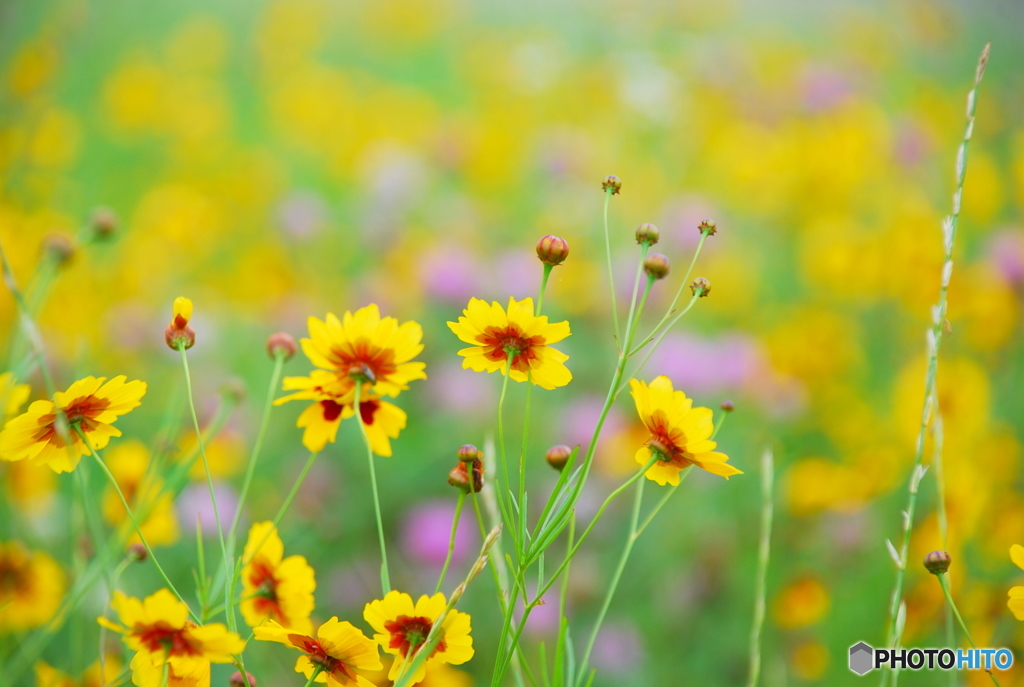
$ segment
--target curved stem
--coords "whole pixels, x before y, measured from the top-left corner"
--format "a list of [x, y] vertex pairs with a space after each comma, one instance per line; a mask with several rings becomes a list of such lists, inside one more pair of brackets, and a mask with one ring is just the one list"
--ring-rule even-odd
[[376, 477], [374, 456], [362, 417], [360, 400], [363, 383], [360, 379], [356, 384], [354, 404], [354, 413], [357, 418], [363, 440], [366, 448], [373, 498], [378, 538], [382, 561], [381, 566], [381, 581], [384, 596], [391, 591], [389, 571], [380, 505], [379, 494]]
[[447, 572], [454, 553], [459, 522], [461, 513], [465, 500], [466, 492], [460, 491], [454, 516], [447, 555], [435, 590], [435, 594], [440, 592]]
[[[270, 537], [271, 532], [277, 529], [280, 522], [292, 503], [299, 490], [304, 482], [319, 452], [311, 452], [310, 455], [292, 488], [273, 519], [272, 522], [273, 527], [267, 531], [267, 532], [254, 548], [253, 551], [258, 552]], [[252, 561], [243, 558], [241, 562], [243, 566]]]
[[324, 668], [318, 667], [313, 671], [305, 686], [306, 687], [310, 687], [315, 683], [316, 679], [320, 674]]
[[605, 194], [603, 215], [604, 221], [604, 233], [606, 252], [607, 267], [611, 297], [614, 328], [615, 338], [618, 343], [620, 340], [620, 332], [617, 313], [617, 304], [611, 256], [610, 237], [608, 218], [609, 201], [612, 194], [612, 190], [606, 190]]
[[[683, 277], [682, 281], [676, 294], [666, 313], [640, 346], [641, 348], [648, 343], [658, 331], [671, 317], [685, 289], [689, 284], [689, 279], [698, 258], [705, 242], [709, 234], [707, 231], [701, 231], [701, 237], [687, 270]], [[667, 328], [671, 329], [671, 325]]]
[[[945, 573], [938, 573], [936, 575], [942, 588], [945, 598], [957, 621], [973, 649], [978, 649], [966, 625], [957, 608], [950, 592], [946, 578]], [[1001, 687], [998, 680], [990, 669], [985, 669], [996, 686]]]
[[552, 270], [554, 266], [544, 262], [542, 279], [536, 307], [536, 316], [540, 317], [542, 309], [547, 285]]

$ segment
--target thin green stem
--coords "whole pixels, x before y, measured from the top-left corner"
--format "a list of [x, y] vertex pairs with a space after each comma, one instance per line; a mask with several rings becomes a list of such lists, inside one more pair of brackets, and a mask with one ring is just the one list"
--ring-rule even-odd
[[315, 683], [316, 679], [324, 669], [318, 666], [313, 672], [307, 682], [305, 687], [311, 687]]
[[[502, 385], [498, 403], [498, 415], [497, 419], [498, 437], [498, 455], [502, 473], [503, 481], [500, 488], [496, 488], [495, 492], [502, 516], [503, 521], [512, 523], [518, 521], [513, 519], [510, 504], [507, 504], [506, 498], [511, 498], [511, 484], [508, 469], [504, 438], [504, 408], [513, 356], [506, 351], [507, 360], [503, 373]], [[512, 528], [513, 542], [519, 551], [517, 528]]]
[[543, 306], [547, 284], [551, 273], [554, 266], [545, 262], [543, 265], [543, 274], [536, 307], [536, 316], [540, 317]]
[[[267, 532], [254, 548], [253, 551], [258, 552], [269, 538], [272, 532], [277, 529], [281, 520], [290, 507], [294, 499], [305, 480], [319, 453], [314, 451], [310, 455], [303, 467], [293, 486], [272, 521], [273, 527], [267, 531]], [[251, 561], [247, 559], [242, 559], [242, 566], [246, 565]]]
[[435, 594], [441, 591], [450, 563], [453, 557], [458, 529], [461, 513], [467, 493], [460, 490], [454, 516], [447, 555], [435, 590]]
[[[934, 401], [934, 417], [931, 428], [931, 432], [933, 440], [933, 450], [932, 463], [935, 473], [937, 496], [937, 515], [942, 551], [949, 551], [948, 530], [948, 519], [946, 505], [946, 497], [943, 456], [944, 434], [944, 429], [938, 395], [936, 394]], [[952, 607], [947, 605], [944, 611], [944, 620], [946, 640], [946, 644], [950, 649], [955, 649], [955, 631]], [[948, 671], [951, 687], [956, 687], [956, 671]]]
[[615, 337], [617, 342], [621, 341], [620, 334], [617, 311], [617, 302], [614, 281], [610, 242], [610, 237], [608, 215], [609, 203], [612, 192], [610, 189], [605, 192], [603, 215], [604, 221], [604, 233], [606, 252], [607, 267], [611, 297], [614, 329]]
[[362, 417], [360, 400], [363, 381], [359, 380], [356, 385], [354, 413], [357, 418], [362, 438], [366, 448], [368, 461], [379, 545], [381, 553], [381, 582], [384, 596], [391, 591], [388, 562], [380, 504], [378, 487], [376, 477], [374, 456]]
[[[978, 649], [952, 597], [946, 578], [945, 573], [939, 573], [935, 575], [938, 579], [949, 607], [952, 611], [965, 636], [966, 636], [972, 648]], [[1001, 687], [998, 680], [990, 669], [985, 669], [996, 686]]]
[[[648, 253], [650, 246], [647, 242], [641, 245], [641, 255], [637, 268], [627, 321], [627, 326], [635, 328], [634, 315], [639, 316], [636, 312], [637, 300], [641, 278], [643, 273], [644, 261]], [[647, 290], [648, 292], [653, 279], [649, 275]], [[641, 305], [641, 313], [644, 307]]]
[[[658, 323], [640, 345], [641, 348], [650, 342], [662, 326], [666, 324], [672, 316], [677, 305], [686, 287], [690, 285], [689, 280], [691, 274], [705, 242], [710, 232], [706, 230], [702, 230], [700, 240], [677, 292], [673, 300], [662, 319]], [[671, 324], [667, 329], [671, 329]]]
[[766, 596], [767, 574], [769, 560], [773, 513], [773, 490], [774, 470], [773, 455], [770, 448], [764, 452], [762, 460], [762, 519], [759, 546], [754, 610], [750, 641], [750, 668], [747, 687], [757, 687], [761, 668], [761, 635], [766, 609]]

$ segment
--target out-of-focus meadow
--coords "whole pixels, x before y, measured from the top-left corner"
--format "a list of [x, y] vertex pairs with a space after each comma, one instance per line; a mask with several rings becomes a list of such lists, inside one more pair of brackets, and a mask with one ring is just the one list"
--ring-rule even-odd
[[[641, 377], [664, 374], [703, 407], [731, 398], [737, 406], [716, 440], [743, 474], [727, 481], [703, 472], [693, 475], [639, 540], [595, 649], [596, 684], [735, 685], [745, 682], [760, 521], [760, 453], [775, 448], [776, 491], [762, 685], [859, 684], [846, 665], [849, 645], [884, 643], [895, 569], [885, 539], [898, 543], [924, 393], [926, 331], [941, 279], [943, 218], [949, 211], [966, 98], [982, 44], [994, 43], [971, 148], [938, 377], [952, 590], [977, 644], [1024, 650], [1024, 634], [1006, 605], [1007, 589], [1024, 576], [1010, 561], [1009, 547], [1024, 542], [1021, 303], [1024, 292], [1024, 75], [1023, 10], [1014, 3], [565, 2], [520, 4], [425, 0], [128, 3], [12, 0], [0, 6], [0, 237], [19, 283], [33, 291], [58, 389], [89, 374], [145, 380], [150, 390], [105, 453], [178, 455], [193, 443], [179, 358], [162, 340], [174, 296], [192, 298], [197, 343], [189, 353], [200, 420], [204, 425], [243, 388], [246, 395], [208, 451], [221, 511], [233, 511], [272, 367], [262, 342], [274, 330], [306, 336], [306, 318], [378, 303], [384, 313], [423, 324], [427, 378], [401, 396], [410, 423], [377, 466], [393, 581], [416, 596], [431, 591], [446, 553], [457, 493], [446, 482], [458, 445], [492, 438], [500, 377], [461, 369], [460, 343], [447, 327], [471, 298], [536, 297], [541, 270], [532, 246], [545, 233], [568, 239], [572, 255], [552, 273], [544, 313], [573, 327], [562, 347], [575, 380], [566, 387], [532, 394], [530, 484], [545, 494], [557, 476], [543, 461], [548, 446], [588, 442], [615, 363], [601, 221], [601, 178], [614, 172], [624, 185], [610, 203], [613, 261], [620, 306], [629, 299], [637, 257], [635, 225], [653, 221], [674, 272], [651, 293], [645, 328], [653, 326], [672, 298], [708, 216], [718, 223], [695, 268], [713, 287], [666, 339]], [[280, 528], [288, 553], [304, 554], [317, 572], [317, 618], [360, 619], [364, 603], [378, 596], [376, 532], [358, 426], [343, 422]], [[87, 560], [75, 477], [4, 462], [0, 543], [16, 539], [52, 555], [69, 584]], [[905, 646], [941, 646], [945, 638], [943, 592], [918, 561], [942, 544], [933, 471], [923, 481], [907, 571]], [[294, 405], [275, 408], [242, 525], [272, 517], [306, 459]], [[590, 629], [624, 538], [630, 503], [617, 500], [572, 567], [567, 603], [580, 638]], [[579, 511], [588, 520], [607, 493], [637, 469], [633, 456], [646, 435], [626, 394], [614, 406]], [[157, 552], [173, 580], [191, 581], [196, 512], [214, 535], [205, 480], [200, 470], [175, 504]], [[445, 684], [488, 684], [499, 627], [491, 576], [476, 580], [459, 608], [472, 614], [477, 655]], [[105, 594], [98, 586], [42, 658], [75, 676], [95, 660]], [[282, 649], [246, 656], [261, 685], [303, 684]], [[526, 628], [524, 646], [530, 657], [557, 632], [557, 587]], [[119, 217], [114, 237], [78, 246], [64, 263], [65, 237], [85, 236], [95, 207], [110, 207]], [[480, 545], [475, 522], [465, 518], [458, 538], [451, 579], [462, 579]], [[122, 588], [141, 598], [163, 585], [155, 571], [140, 564], [123, 573]], [[0, 610], [0, 660], [14, 652], [26, 630]], [[520, 437], [525, 385], [510, 386], [506, 424]], [[15, 302], [0, 296], [1, 331], [17, 328]], [[903, 673], [905, 685], [935, 684], [944, 675]], [[38, 372], [31, 373], [32, 400], [48, 396]], [[114, 499], [92, 469], [93, 497]], [[226, 686], [231, 669], [219, 666], [212, 684]], [[29, 354], [25, 345], [9, 353], [10, 366]], [[284, 374], [306, 373], [298, 356]], [[1022, 684], [1015, 668], [1001, 684]], [[981, 671], [963, 679], [985, 685]]]

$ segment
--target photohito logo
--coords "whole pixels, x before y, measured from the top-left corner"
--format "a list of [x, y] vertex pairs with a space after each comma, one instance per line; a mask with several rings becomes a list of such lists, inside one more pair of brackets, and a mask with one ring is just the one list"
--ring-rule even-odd
[[850, 647], [849, 654], [849, 670], [862, 676], [874, 669], [885, 668], [905, 670], [937, 669], [944, 670], [1007, 670], [1012, 666], [1014, 658], [1012, 652], [1005, 648], [966, 649], [932, 648], [896, 649], [875, 649], [862, 641]]

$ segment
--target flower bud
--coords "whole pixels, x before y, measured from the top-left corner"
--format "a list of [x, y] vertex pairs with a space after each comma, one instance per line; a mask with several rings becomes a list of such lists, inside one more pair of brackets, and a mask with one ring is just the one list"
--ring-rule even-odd
[[732, 400], [727, 399], [723, 400], [720, 406], [723, 411], [727, 413], [731, 413], [734, 409], [734, 404]]
[[539, 240], [536, 246], [536, 251], [539, 258], [543, 263], [554, 266], [562, 263], [567, 257], [569, 253], [569, 245], [565, 240], [559, 237], [551, 235], [546, 235]]
[[618, 177], [614, 175], [609, 175], [602, 181], [602, 188], [605, 192], [609, 192], [613, 195], [619, 194], [621, 189], [622, 183]]
[[924, 566], [930, 573], [938, 575], [946, 572], [949, 568], [951, 561], [951, 557], [949, 553], [942, 551], [932, 551], [924, 558]]
[[709, 236], [714, 236], [717, 232], [717, 228], [716, 223], [710, 219], [706, 219], [701, 221], [698, 227], [700, 233], [705, 234]]
[[188, 326], [193, 312], [193, 304], [189, 298], [179, 297], [174, 300], [173, 308], [172, 321], [165, 331], [165, 341], [171, 349], [178, 350], [181, 345], [187, 350], [195, 344], [195, 332]]
[[271, 358], [275, 360], [278, 355], [282, 355], [285, 361], [289, 360], [296, 354], [298, 347], [294, 337], [285, 332], [277, 332], [269, 336], [267, 340], [267, 350]]
[[257, 687], [257, 683], [256, 680], [252, 674], [247, 672], [244, 678], [240, 671], [236, 671], [230, 678], [229, 683], [229, 687]]
[[483, 461], [478, 458], [468, 462], [459, 462], [457, 466], [450, 471], [448, 479], [449, 484], [460, 489], [465, 493], [479, 493], [483, 487]]
[[550, 466], [559, 471], [562, 471], [567, 463], [572, 453], [572, 449], [566, 445], [557, 445], [550, 448], [546, 454], [546, 459]]
[[64, 266], [73, 258], [76, 251], [75, 241], [66, 235], [58, 233], [53, 233], [46, 236], [43, 241], [43, 250], [47, 258], [53, 261], [57, 266]]
[[664, 255], [660, 253], [652, 253], [645, 258], [643, 265], [644, 270], [646, 274], [654, 279], [659, 280], [667, 276], [670, 270], [670, 263], [668, 258]]
[[148, 553], [144, 545], [138, 542], [128, 545], [126, 552], [127, 557], [131, 558], [135, 562], [143, 562], [148, 558]]
[[703, 277], [698, 277], [693, 282], [690, 287], [693, 294], [699, 297], [707, 297], [710, 292], [711, 285], [709, 280]]
[[483, 454], [475, 445], [469, 444], [465, 444], [459, 448], [457, 453], [458, 459], [462, 462], [472, 462], [477, 459], [482, 458]]
[[115, 212], [109, 208], [104, 207], [100, 207], [93, 210], [89, 223], [95, 238], [104, 240], [110, 238], [115, 234], [118, 227], [118, 218]]
[[660, 233], [657, 227], [650, 223], [643, 223], [636, 229], [636, 240], [638, 244], [650, 246], [657, 244], [660, 237]]

